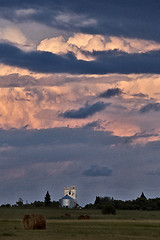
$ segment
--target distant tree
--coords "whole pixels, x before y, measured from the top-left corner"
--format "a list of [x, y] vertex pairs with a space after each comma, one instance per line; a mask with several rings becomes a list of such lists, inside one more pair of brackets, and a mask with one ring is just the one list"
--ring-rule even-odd
[[50, 206], [51, 204], [51, 198], [49, 193], [48, 190], [45, 196], [44, 202], [44, 206]]
[[20, 198], [19, 199], [16, 203], [18, 207], [24, 206], [23, 205], [23, 200], [24, 199]]
[[94, 209], [95, 208], [95, 204], [90, 203], [84, 206], [86, 207], [83, 208], [90, 209]]
[[95, 200], [94, 204], [100, 204], [101, 202], [101, 198], [98, 196], [96, 196], [96, 200]]
[[135, 200], [136, 203], [138, 207], [138, 209], [145, 210], [146, 210], [148, 206], [146, 205], [148, 205], [148, 201], [143, 192], [142, 192], [141, 196]]
[[9, 208], [12, 206], [9, 204], [2, 204], [0, 207], [4, 207]]
[[147, 200], [147, 199], [143, 192], [142, 193], [140, 197], [142, 199]]
[[32, 204], [33, 207], [43, 207], [44, 205], [45, 204], [41, 201], [34, 201]]
[[55, 208], [59, 208], [60, 206], [60, 205], [59, 201], [53, 201], [51, 204], [52, 207]]

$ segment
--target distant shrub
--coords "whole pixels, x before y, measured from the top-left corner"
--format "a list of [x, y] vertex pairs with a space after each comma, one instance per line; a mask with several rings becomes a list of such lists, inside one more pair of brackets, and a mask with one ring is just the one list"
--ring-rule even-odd
[[112, 205], [105, 205], [102, 209], [102, 214], [110, 214], [115, 215], [116, 214], [116, 210], [114, 206]]

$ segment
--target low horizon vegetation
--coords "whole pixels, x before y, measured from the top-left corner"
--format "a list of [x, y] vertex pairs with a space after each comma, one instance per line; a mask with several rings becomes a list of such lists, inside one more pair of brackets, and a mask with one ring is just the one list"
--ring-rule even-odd
[[[85, 205], [84, 207], [79, 206], [78, 202], [75, 207], [75, 208], [94, 209], [104, 209], [106, 205], [107, 206], [111, 206], [113, 208], [117, 210], [146, 210], [151, 211], [160, 210], [160, 198], [148, 198], [144, 195], [143, 191], [141, 195], [141, 196], [134, 200], [125, 200], [127, 201], [121, 200], [117, 200], [112, 197], [112, 198], [107, 196], [105, 197], [96, 196], [94, 203], [90, 203]], [[28, 202], [24, 203], [23, 199], [21, 198], [20, 197], [16, 203], [12, 205], [8, 203], [6, 204], [2, 204], [0, 207], [9, 207], [7, 208], [14, 207], [24, 207], [28, 208], [33, 207], [38, 208], [45, 207], [60, 208], [60, 202], [58, 201], [52, 201], [50, 195], [48, 190], [44, 198], [44, 201], [36, 201], [29, 203]]]

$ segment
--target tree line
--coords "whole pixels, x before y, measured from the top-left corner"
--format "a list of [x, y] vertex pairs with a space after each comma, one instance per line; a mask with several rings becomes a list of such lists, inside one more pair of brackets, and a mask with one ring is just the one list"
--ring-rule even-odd
[[84, 207], [87, 208], [104, 209], [105, 206], [112, 206], [112, 208], [122, 210], [146, 210], [150, 211], [155, 210], [160, 210], [160, 198], [151, 198], [147, 199], [143, 192], [142, 192], [141, 196], [134, 200], [125, 200], [127, 201], [120, 200], [116, 200], [113, 198], [107, 197], [103, 197], [97, 196], [94, 203], [92, 204], [88, 204]]
[[2, 204], [1, 207], [48, 207], [59, 208], [59, 201], [53, 201], [52, 202], [51, 197], [48, 190], [44, 198], [44, 201], [35, 201], [32, 203], [27, 203], [29, 202], [24, 203], [23, 199], [20, 197], [16, 203], [12, 205], [10, 204]]
[[[160, 210], [160, 198], [148, 198], [144, 195], [143, 191], [141, 195], [141, 196], [134, 200], [125, 200], [127, 201], [120, 200], [116, 200], [113, 198], [105, 196], [105, 197], [96, 196], [94, 203], [91, 203], [84, 206], [84, 209], [101, 209], [105, 212], [106, 211], [112, 211], [112, 214], [116, 210], [146, 210], [150, 211], [155, 210]], [[24, 203], [23, 199], [21, 198], [20, 197], [16, 203], [12, 205], [8, 204], [2, 204], [0, 207], [50, 207], [57, 208], [61, 207], [59, 201], [52, 201], [50, 195], [48, 190], [46, 194], [45, 193], [44, 201], [35, 201], [32, 203]], [[78, 203], [77, 206], [79, 206]]]

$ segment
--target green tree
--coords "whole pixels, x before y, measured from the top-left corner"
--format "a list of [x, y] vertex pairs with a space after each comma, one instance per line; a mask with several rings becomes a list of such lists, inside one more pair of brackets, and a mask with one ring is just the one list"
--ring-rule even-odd
[[110, 214], [115, 215], [116, 214], [116, 210], [114, 206], [112, 204], [109, 204], [105, 205], [102, 209], [102, 214]]
[[16, 203], [18, 207], [24, 206], [23, 205], [23, 200], [24, 199], [20, 198], [19, 199]]
[[49, 193], [48, 190], [45, 196], [44, 205], [46, 206], [50, 206], [51, 204], [51, 198]]

